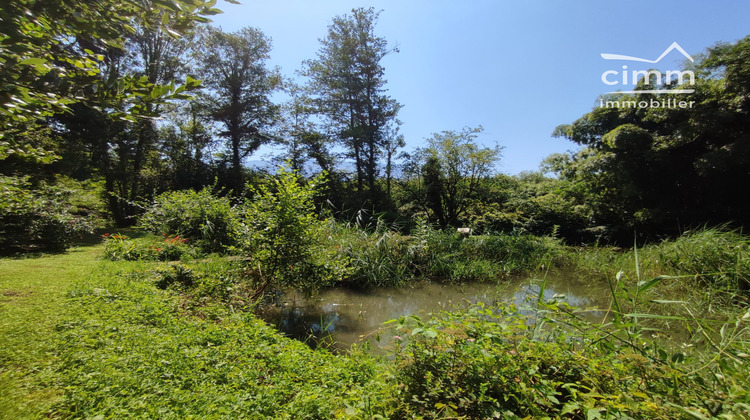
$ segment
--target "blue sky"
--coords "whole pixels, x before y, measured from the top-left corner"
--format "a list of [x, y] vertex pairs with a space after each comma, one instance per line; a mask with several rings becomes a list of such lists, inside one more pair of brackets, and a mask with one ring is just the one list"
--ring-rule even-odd
[[[314, 58], [333, 16], [346, 14], [356, 7], [372, 7], [382, 10], [376, 32], [401, 50], [384, 58], [389, 95], [404, 105], [399, 115], [408, 150], [422, 146], [431, 133], [481, 125], [486, 129], [479, 141], [487, 145], [499, 144], [505, 148], [499, 171], [510, 174], [537, 169], [542, 159], [550, 154], [575, 149], [575, 143], [550, 137], [556, 126], [572, 122], [596, 106], [598, 95], [613, 89], [601, 82], [601, 74], [608, 69], [620, 70], [621, 63], [607, 62], [599, 54], [612, 53], [655, 59], [675, 41], [694, 57], [719, 41], [734, 42], [750, 33], [750, 2], [742, 1], [561, 1], [472, 1], [444, 0], [316, 1], [304, 0], [264, 2], [244, 0], [242, 5], [218, 4], [225, 14], [213, 17], [214, 24], [230, 32], [245, 26], [256, 27], [272, 38], [271, 65], [280, 67], [283, 74], [292, 78], [304, 59]], [[676, 50], [663, 59], [655, 68], [679, 69], [684, 58]], [[250, 158], [259, 159], [267, 150]]]

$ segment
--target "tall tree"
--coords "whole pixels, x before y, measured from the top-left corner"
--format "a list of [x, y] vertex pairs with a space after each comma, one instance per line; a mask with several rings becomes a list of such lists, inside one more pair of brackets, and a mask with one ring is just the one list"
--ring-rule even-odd
[[204, 38], [198, 56], [205, 84], [208, 89], [205, 99], [210, 107], [212, 118], [224, 128], [218, 134], [226, 140], [226, 147], [229, 153], [230, 171], [230, 186], [237, 194], [243, 188], [242, 160], [272, 138], [269, 129], [276, 121], [280, 108], [271, 102], [270, 95], [280, 84], [281, 80], [277, 71], [269, 70], [266, 65], [270, 50], [270, 40], [259, 29], [245, 28], [233, 33], [226, 33], [211, 27]]
[[400, 121], [396, 120], [396, 125], [388, 128], [385, 131], [383, 144], [386, 161], [385, 165], [386, 185], [386, 191], [388, 199], [392, 201], [392, 191], [391, 187], [394, 169], [394, 159], [397, 151], [405, 146], [405, 140], [403, 134], [399, 134]]
[[[406, 171], [416, 189], [411, 193], [412, 199], [422, 203], [420, 207], [429, 209], [433, 216], [442, 227], [465, 223], [464, 213], [472, 205], [480, 182], [493, 174], [494, 168], [501, 156], [502, 147], [483, 147], [476, 142], [477, 136], [483, 131], [482, 127], [464, 129], [460, 132], [446, 131], [435, 133], [428, 140], [428, 147], [417, 149], [406, 166]], [[421, 180], [414, 181], [415, 176]]]
[[[145, 78], [146, 82], [151, 85], [164, 85], [184, 76], [186, 68], [186, 54], [193, 39], [192, 31], [188, 31], [179, 38], [173, 36], [168, 33], [169, 27], [164, 27], [154, 24], [167, 15], [163, 12], [156, 11], [146, 17], [147, 21], [134, 27], [135, 31], [129, 38], [126, 47], [129, 52], [127, 71], [137, 77]], [[156, 150], [158, 135], [155, 120], [147, 118], [138, 119], [133, 130], [136, 137], [132, 156], [130, 158], [132, 168], [129, 200], [134, 201], [146, 194], [142, 185], [144, 176], [143, 172], [147, 163], [148, 155]], [[160, 103], [145, 103], [145, 111], [147, 115], [161, 115]], [[153, 0], [140, 0], [147, 8], [153, 8]]]
[[370, 192], [370, 199], [375, 195], [379, 159], [384, 152], [385, 128], [395, 119], [401, 104], [386, 95], [384, 69], [380, 61], [387, 55], [398, 50], [389, 47], [386, 40], [374, 34], [379, 13], [372, 8], [357, 8], [349, 15], [335, 17], [328, 29], [328, 34], [322, 41], [316, 59], [306, 61], [302, 74], [310, 78], [310, 88], [317, 96], [320, 110], [326, 117], [330, 132], [340, 140], [355, 163], [358, 191], [363, 198], [366, 185]]
[[199, 101], [193, 100], [171, 110], [166, 115], [168, 123], [159, 128], [159, 150], [162, 156], [167, 187], [174, 189], [192, 189], [199, 190], [213, 182], [210, 167], [211, 162], [210, 157], [206, 152], [212, 140], [209, 119], [206, 110]]
[[[48, 171], [49, 165], [61, 151], [59, 145], [65, 138], [55, 132], [61, 127], [46, 120], [55, 114], [76, 114], [79, 109], [109, 124], [124, 120], [134, 121], [148, 112], [147, 105], [183, 96], [185, 91], [197, 85], [193, 80], [179, 86], [173, 80], [166, 84], [151, 83], [145, 78], [126, 75], [114, 70], [118, 66], [117, 51], [122, 51], [128, 36], [132, 34], [134, 26], [145, 25], [167, 29], [171, 35], [177, 36], [189, 29], [195, 22], [207, 22], [206, 16], [221, 13], [213, 8], [216, 0], [181, 0], [152, 2], [107, 0], [94, 1], [80, 0], [15, 0], [3, 2], [0, 8], [0, 141], [0, 167], [21, 168], [7, 163], [13, 160], [33, 161], [37, 165], [32, 169], [27, 165], [24, 171], [7, 172], [0, 176], [0, 183], [21, 186], [16, 190], [0, 189], [0, 217], [8, 216], [12, 219], [23, 220], [26, 226], [44, 225], [45, 211], [34, 213], [32, 200], [16, 207], [6, 205], [18, 202], [19, 197], [35, 197], [38, 183], [25, 182], [28, 176], [36, 177]], [[108, 158], [112, 152], [106, 142], [97, 142], [97, 151]], [[116, 131], [102, 126], [89, 131], [99, 137]], [[55, 211], [62, 212], [65, 206], [57, 202]], [[155, 22], [148, 18], [157, 14], [162, 18]], [[63, 235], [50, 230], [42, 235]], [[39, 130], [44, 124], [55, 130]], [[76, 123], [81, 123], [84, 116], [81, 112]]]
[[[122, 118], [122, 113], [131, 111], [134, 106], [123, 100], [102, 103], [90, 101], [72, 104], [68, 113], [59, 114], [55, 117], [64, 129], [66, 159], [72, 157], [83, 165], [79, 156], [88, 156], [91, 162], [87, 165], [104, 177], [109, 199], [109, 206], [119, 225], [132, 222], [132, 217], [141, 212], [134, 202], [148, 198], [156, 190], [163, 179], [157, 176], [160, 164], [157, 150], [158, 134], [154, 117], [161, 115], [164, 101], [154, 100], [158, 95], [169, 91], [176, 80], [184, 79], [188, 87], [195, 88], [200, 84], [185, 74], [186, 54], [194, 27], [186, 27], [180, 39], [170, 34], [175, 31], [167, 24], [162, 24], [161, 17], [168, 16], [166, 12], [155, 9], [149, 0], [143, 0], [138, 3], [152, 12], [131, 24], [132, 31], [125, 34], [122, 44], [114, 46], [101, 46], [96, 49], [103, 58], [100, 63], [98, 77], [105, 86], [118, 80], [137, 80], [144, 85], [155, 87], [151, 94], [144, 94], [139, 106], [138, 118]], [[188, 95], [172, 95], [172, 99], [187, 99]]]
[[[689, 99], [694, 106], [690, 108], [655, 107], [642, 109], [598, 107], [571, 124], [558, 127], [554, 133], [587, 147], [566, 159], [555, 171], [561, 177], [576, 185], [577, 202], [592, 209], [595, 223], [606, 228], [611, 238], [630, 241], [634, 227], [641, 233], [674, 234], [687, 227], [708, 224], [736, 223], [742, 225], [750, 224], [750, 201], [747, 194], [739, 193], [737, 186], [750, 183], [750, 118], [748, 94], [750, 90], [750, 36], [734, 44], [722, 44], [710, 49], [704, 60], [698, 63], [694, 90]], [[634, 96], [620, 95], [608, 100], [635, 101]], [[680, 88], [673, 84], [658, 87], [662, 89]], [[637, 100], [651, 99], [642, 94]]]
[[[145, 24], [167, 28], [170, 34], [177, 36], [186, 31], [197, 21], [209, 21], [205, 16], [220, 13], [219, 9], [214, 9], [215, 0], [176, 0], [172, 2], [150, 2], [105, 0], [93, 2], [83, 0], [53, 1], [16, 0], [4, 3], [0, 10], [0, 72], [0, 135], [9, 134], [17, 124], [28, 123], [48, 115], [67, 110], [70, 104], [80, 102], [103, 104], [127, 102], [120, 116], [127, 118], [144, 111], [143, 104], [165, 99], [186, 89], [171, 83], [166, 87], [153, 85], [139, 78], [100, 78], [100, 63], [107, 58], [102, 53], [105, 49], [122, 47], [128, 34], [133, 34], [133, 25]], [[152, 15], [164, 16], [157, 22], [149, 22]]]
[[289, 162], [293, 171], [302, 171], [306, 163], [310, 157], [307, 151], [305, 138], [307, 134], [313, 132], [315, 128], [309, 117], [314, 113], [314, 108], [308, 95], [306, 94], [305, 89], [297, 84], [292, 80], [284, 80], [284, 91], [289, 95], [289, 99], [281, 106], [281, 134], [278, 140], [281, 145], [285, 148], [285, 152], [280, 158], [281, 162]]

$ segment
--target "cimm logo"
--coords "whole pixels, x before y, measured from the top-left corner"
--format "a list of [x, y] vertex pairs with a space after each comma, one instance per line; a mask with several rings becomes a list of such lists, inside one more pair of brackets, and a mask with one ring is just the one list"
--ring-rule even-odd
[[[668, 70], [664, 72], [652, 69], [648, 70], [629, 70], [628, 65], [623, 64], [620, 70], [608, 70], [602, 73], [601, 78], [602, 82], [609, 86], [635, 86], [642, 77], [650, 81], [653, 76], [655, 79], [655, 86], [662, 86], [676, 80], [679, 85], [688, 84], [692, 87], [695, 83], [695, 76], [693, 72], [689, 70]], [[677, 42], [673, 42], [657, 59], [653, 60], [630, 56], [617, 54], [602, 53], [600, 56], [606, 60], [612, 60], [638, 62], [655, 64], [658, 63], [672, 51], [676, 50], [682, 54], [689, 61], [694, 62], [694, 60]], [[650, 90], [635, 90], [611, 92], [606, 93], [623, 93], [632, 94], [661, 93], [678, 94], [693, 93], [695, 89], [654, 89]]]

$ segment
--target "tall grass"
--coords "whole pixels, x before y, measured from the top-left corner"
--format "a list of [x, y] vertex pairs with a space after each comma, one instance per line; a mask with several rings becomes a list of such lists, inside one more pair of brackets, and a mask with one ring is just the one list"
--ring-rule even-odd
[[740, 291], [747, 292], [750, 288], [750, 239], [736, 231], [730, 231], [719, 228], [710, 228], [687, 232], [676, 240], [665, 242], [656, 247], [656, 251], [663, 264], [680, 274], [691, 275], [702, 284], [708, 285], [732, 293]]
[[652, 278], [662, 275], [670, 276], [660, 283], [659, 292], [666, 295], [679, 295], [682, 299], [691, 300], [693, 306], [711, 311], [714, 307], [742, 304], [750, 298], [750, 238], [738, 232], [719, 228], [708, 228], [686, 232], [678, 238], [645, 245], [637, 249], [637, 254], [631, 250], [601, 247], [589, 248], [568, 248], [559, 259], [568, 269], [581, 273], [582, 277], [606, 281], [615, 278], [621, 270], [624, 275], [639, 279]]
[[[603, 249], [578, 253], [576, 262], [594, 271], [604, 274], [618, 268], [618, 273], [606, 279], [613, 300], [607, 315], [600, 323], [585, 322], [578, 311], [558, 302], [539, 301], [537, 311], [546, 325], [555, 324], [565, 326], [565, 334], [575, 329], [582, 343], [612, 352], [632, 352], [672, 371], [671, 382], [658, 378], [665, 386], [665, 405], [686, 418], [698, 419], [721, 418], [750, 418], [750, 377], [747, 373], [750, 360], [750, 310], [747, 306], [748, 254], [748, 239], [735, 231], [714, 228], [688, 232], [676, 239], [612, 254]], [[655, 274], [662, 270], [672, 275]]]
[[541, 238], [528, 235], [504, 234], [464, 237], [454, 232], [436, 230], [427, 225], [421, 224], [409, 235], [403, 235], [380, 224], [371, 232], [347, 225], [331, 222], [326, 234], [330, 236], [330, 246], [334, 246], [346, 255], [353, 271], [344, 281], [344, 285], [360, 288], [389, 287], [401, 286], [409, 282], [424, 280], [440, 282], [496, 281], [510, 274], [531, 271], [551, 262], [562, 250], [558, 242], [550, 238]]

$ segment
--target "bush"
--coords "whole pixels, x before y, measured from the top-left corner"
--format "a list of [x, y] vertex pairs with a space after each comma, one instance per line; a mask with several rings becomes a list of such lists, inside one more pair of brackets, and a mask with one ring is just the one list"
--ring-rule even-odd
[[184, 238], [189, 238], [193, 244], [205, 252], [222, 252], [237, 244], [240, 223], [238, 211], [233, 207], [228, 198], [215, 196], [208, 187], [200, 191], [191, 190], [168, 192], [157, 196], [151, 206], [139, 219], [139, 226], [154, 233], [170, 235], [179, 235]]
[[312, 294], [321, 288], [341, 280], [347, 272], [347, 259], [333, 247], [321, 233], [327, 228], [327, 223], [316, 216], [313, 201], [316, 186], [323, 181], [324, 174], [304, 185], [297, 174], [282, 167], [274, 178], [267, 184], [262, 184], [255, 192], [255, 199], [246, 205], [245, 212], [246, 231], [243, 244], [244, 249], [249, 255], [250, 270], [254, 270], [259, 295], [271, 288], [293, 288], [307, 294]]
[[171, 263], [165, 268], [161, 268], [154, 271], [156, 288], [169, 289], [179, 292], [184, 298], [181, 304], [183, 309], [198, 312], [212, 305], [225, 306], [229, 305], [237, 310], [241, 308], [250, 309], [254, 303], [251, 299], [254, 291], [247, 281], [244, 274], [246, 270], [240, 262], [225, 258], [217, 258], [185, 263]]
[[158, 261], [174, 261], [183, 259], [196, 257], [199, 253], [187, 244], [188, 240], [179, 236], [171, 236], [163, 235], [163, 237], [150, 236], [143, 238], [132, 239], [124, 235], [105, 233], [103, 236], [106, 241], [105, 248], [105, 258], [114, 261], [118, 261], [122, 260], [127, 261], [143, 260]]
[[62, 251], [68, 248], [75, 236], [92, 231], [92, 218], [83, 215], [75, 214], [77, 208], [70, 202], [76, 194], [75, 190], [44, 184], [33, 187], [28, 178], [9, 177], [1, 176], [0, 181], [0, 252], [28, 251], [33, 250]]
[[500, 307], [493, 310], [474, 305], [467, 312], [455, 313], [445, 312], [427, 321], [411, 315], [395, 322], [401, 335], [395, 337], [395, 355], [398, 366], [396, 378], [403, 393], [398, 413], [399, 418], [552, 418], [675, 418], [678, 412], [664, 403], [661, 395], [666, 396], [670, 380], [677, 380], [678, 372], [664, 365], [659, 365], [640, 355], [626, 351], [605, 353], [593, 347], [580, 345], [578, 340], [563, 334], [550, 341], [534, 340], [526, 317], [521, 316], [514, 307]]

